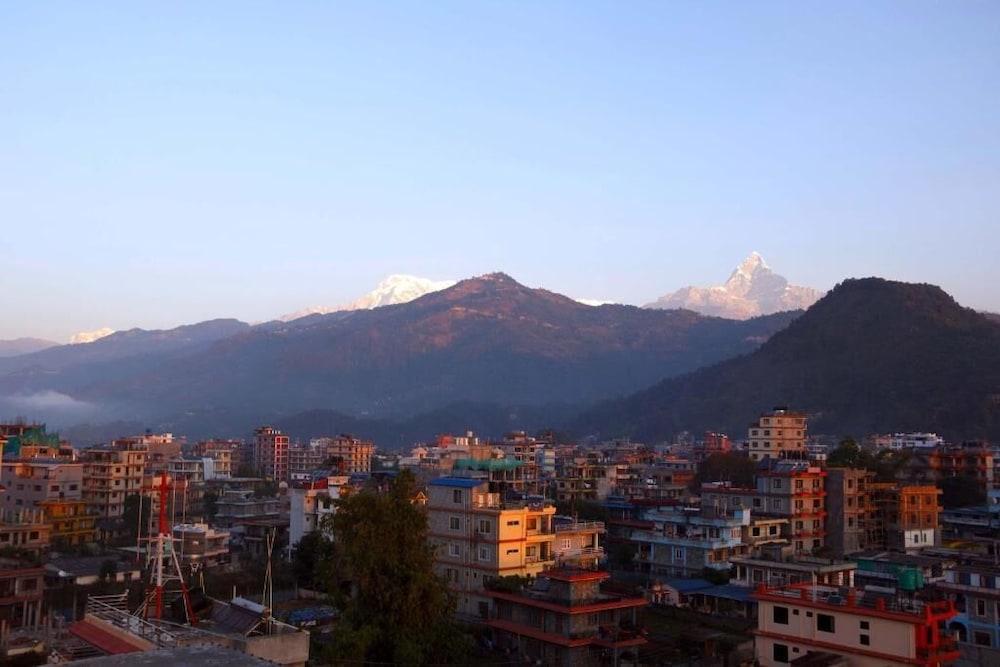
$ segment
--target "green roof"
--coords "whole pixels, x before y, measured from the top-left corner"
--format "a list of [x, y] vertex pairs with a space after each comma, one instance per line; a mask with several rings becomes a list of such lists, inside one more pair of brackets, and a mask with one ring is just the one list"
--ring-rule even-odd
[[467, 459], [459, 459], [454, 463], [453, 470], [501, 471], [513, 470], [523, 465], [522, 462], [512, 459]]

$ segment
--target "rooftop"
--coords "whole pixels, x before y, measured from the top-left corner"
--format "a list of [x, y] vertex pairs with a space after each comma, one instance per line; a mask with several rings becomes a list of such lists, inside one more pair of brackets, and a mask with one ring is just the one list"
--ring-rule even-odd
[[433, 486], [472, 489], [487, 483], [485, 480], [463, 478], [451, 477], [441, 477], [430, 481], [428, 486]]

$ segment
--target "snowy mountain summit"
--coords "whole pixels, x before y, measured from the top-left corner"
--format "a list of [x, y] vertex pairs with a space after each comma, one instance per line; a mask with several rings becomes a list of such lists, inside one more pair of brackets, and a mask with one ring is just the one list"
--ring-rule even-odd
[[702, 314], [733, 319], [743, 319], [785, 311], [808, 308], [824, 294], [820, 291], [807, 287], [792, 285], [783, 277], [773, 272], [760, 254], [754, 251], [737, 266], [723, 285], [708, 287], [698, 287], [688, 286], [659, 298], [644, 307], [660, 309], [685, 308]]
[[442, 290], [454, 285], [456, 281], [446, 280], [437, 281], [405, 274], [393, 274], [381, 281], [374, 290], [349, 303], [336, 306], [315, 306], [281, 316], [280, 320], [286, 322], [315, 314], [326, 314], [334, 312], [372, 309], [382, 306], [406, 303], [414, 300], [426, 294]]

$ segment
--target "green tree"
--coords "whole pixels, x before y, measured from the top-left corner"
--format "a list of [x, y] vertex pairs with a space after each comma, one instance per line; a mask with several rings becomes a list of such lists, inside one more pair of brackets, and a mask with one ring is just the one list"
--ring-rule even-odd
[[334, 545], [320, 529], [304, 535], [292, 550], [291, 557], [291, 566], [297, 584], [302, 587], [314, 590], [322, 586], [327, 566], [331, 563], [334, 557]]
[[756, 470], [756, 465], [750, 458], [737, 453], [727, 452], [712, 454], [705, 459], [699, 467], [698, 472], [694, 479], [695, 488], [699, 488], [702, 483], [718, 481], [730, 481], [734, 486], [749, 487], [754, 486], [754, 477]]
[[870, 458], [852, 438], [844, 438], [837, 447], [827, 455], [827, 464], [832, 467], [863, 468], [868, 468], [870, 465]]
[[[331, 519], [337, 554], [337, 565], [327, 572], [327, 590], [340, 604], [343, 614], [334, 640], [325, 657], [334, 664], [339, 660], [381, 662], [400, 664], [461, 663], [470, 649], [470, 640], [453, 621], [454, 600], [444, 581], [433, 573], [433, 550], [427, 540], [427, 517], [423, 510], [411, 502], [417, 491], [413, 475], [405, 470], [392, 483], [384, 494], [367, 489], [340, 500]], [[338, 580], [345, 575], [351, 581], [350, 594], [345, 596]]]
[[983, 505], [986, 501], [986, 493], [976, 478], [966, 475], [945, 478], [939, 485], [942, 490], [942, 505], [947, 509]]

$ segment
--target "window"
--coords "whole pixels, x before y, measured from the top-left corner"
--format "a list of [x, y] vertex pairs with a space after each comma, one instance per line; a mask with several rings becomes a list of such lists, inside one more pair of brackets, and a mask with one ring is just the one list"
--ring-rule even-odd
[[460, 518], [452, 516], [449, 521], [449, 526], [450, 530], [460, 530], [461, 527], [460, 522]]
[[861, 634], [859, 638], [860, 644], [864, 646], [869, 646], [870, 644], [870, 636], [867, 634]]
[[752, 530], [752, 536], [757, 537], [761, 536], [760, 528], [755, 526]]
[[492, 532], [491, 522], [489, 520], [479, 519], [478, 529], [480, 533], [488, 534]]
[[460, 557], [460, 549], [459, 545], [455, 544], [449, 544], [449, 555], [452, 557]]
[[567, 538], [562, 540], [562, 549], [564, 550], [568, 550], [572, 547], [572, 543], [571, 539]]
[[833, 633], [835, 632], [835, 620], [832, 615], [824, 614], [817, 614], [817, 630], [822, 632]]
[[982, 617], [986, 616], [986, 603], [984, 599], [976, 599], [976, 614]]
[[777, 535], [778, 531], [778, 529], [776, 525], [771, 525], [768, 530], [768, 534], [771, 535]]
[[788, 607], [774, 606], [773, 609], [773, 621], [774, 623], [787, 625], [789, 621]]
[[519, 520], [510, 520], [505, 523], [509, 527], [515, 526], [519, 526], [520, 524]]
[[870, 629], [870, 625], [869, 621], [860, 621], [860, 629], [864, 630], [868, 630]]
[[490, 561], [490, 553], [488, 548], [482, 545], [479, 549], [479, 561]]
[[33, 541], [38, 539], [39, 537], [39, 532], [37, 531], [31, 531], [30, 534], [29, 539]]
[[684, 550], [681, 548], [674, 548], [674, 561], [684, 561]]
[[973, 635], [974, 639], [974, 643], [979, 646], [984, 646], [988, 647], [991, 646], [991, 642], [989, 633], [976, 631]]
[[460, 490], [453, 490], [453, 503], [461, 503], [462, 501], [462, 491]]
[[754, 497], [756, 498], [753, 498], [753, 506], [754, 508], [758, 508], [762, 507], [763, 503], [763, 502], [761, 498]]
[[515, 555], [519, 553], [519, 549], [518, 548], [514, 548], [512, 549], [508, 549], [506, 552], [507, 555]]
[[773, 658], [774, 662], [783, 663], [789, 663], [789, 653], [787, 645], [775, 643], [773, 646]]

